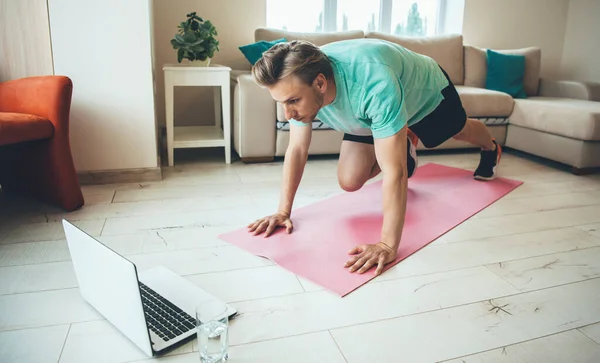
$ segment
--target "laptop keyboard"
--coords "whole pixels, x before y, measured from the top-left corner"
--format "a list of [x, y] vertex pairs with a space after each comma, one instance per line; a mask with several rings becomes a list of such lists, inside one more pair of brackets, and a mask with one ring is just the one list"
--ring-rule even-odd
[[141, 294], [148, 326], [152, 331], [165, 341], [170, 340], [195, 328], [195, 318], [191, 316], [173, 304], [144, 284], [140, 282]]

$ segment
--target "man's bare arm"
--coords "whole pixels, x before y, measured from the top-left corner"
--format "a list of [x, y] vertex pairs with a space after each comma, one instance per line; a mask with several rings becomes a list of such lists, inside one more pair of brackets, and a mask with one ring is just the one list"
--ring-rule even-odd
[[312, 134], [312, 130], [310, 126], [297, 126], [292, 124], [290, 132], [290, 141], [285, 155], [280, 200], [278, 210], [275, 214], [261, 218], [248, 225], [249, 231], [256, 235], [265, 231], [264, 237], [268, 237], [279, 226], [285, 226], [288, 233], [292, 232], [293, 226], [290, 218], [294, 198], [302, 176], [308, 155], [308, 150], [310, 143]]
[[380, 242], [374, 244], [370, 243], [356, 246], [347, 253], [354, 256], [343, 265], [353, 272], [364, 273], [376, 264], [375, 276], [379, 275], [386, 264], [392, 262], [396, 257], [400, 242], [405, 219], [407, 192], [407, 168], [406, 164], [407, 140], [407, 129], [405, 127], [393, 136], [384, 138], [375, 138], [375, 152], [378, 163], [383, 173], [382, 193], [383, 197], [383, 223]]
[[396, 252], [399, 246], [402, 234], [405, 218], [407, 199], [407, 129], [405, 125], [399, 132], [392, 136], [387, 138], [375, 139], [375, 151], [377, 160], [383, 174], [382, 192], [383, 194], [383, 213], [384, 217], [381, 235], [381, 242]]
[[311, 141], [312, 133], [312, 129], [311, 125], [301, 126], [290, 124], [290, 141], [284, 158], [283, 173], [280, 201], [278, 211], [285, 213], [290, 217], [294, 199], [304, 171], [308, 156], [308, 149]]

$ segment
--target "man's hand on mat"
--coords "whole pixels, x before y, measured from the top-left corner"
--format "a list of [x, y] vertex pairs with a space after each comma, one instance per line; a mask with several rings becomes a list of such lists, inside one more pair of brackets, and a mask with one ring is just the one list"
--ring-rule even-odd
[[357, 246], [350, 250], [349, 255], [356, 255], [348, 261], [343, 267], [349, 267], [350, 272], [358, 271], [361, 274], [369, 270], [372, 266], [377, 265], [375, 273], [376, 276], [381, 273], [385, 265], [395, 260], [396, 256], [396, 251], [382, 242], [375, 244], [368, 244]]
[[265, 231], [265, 238], [272, 234], [276, 227], [286, 227], [287, 234], [292, 232], [293, 226], [292, 222], [289, 215], [283, 212], [279, 212], [269, 216], [259, 219], [252, 223], [247, 226], [249, 228], [249, 232], [254, 232], [253, 235], [257, 235]]

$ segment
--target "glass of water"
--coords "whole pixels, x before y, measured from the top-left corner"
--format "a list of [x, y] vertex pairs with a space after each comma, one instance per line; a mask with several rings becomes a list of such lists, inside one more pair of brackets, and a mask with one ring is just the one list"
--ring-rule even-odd
[[226, 305], [217, 301], [211, 301], [200, 304], [196, 309], [196, 322], [200, 363], [223, 363], [227, 361], [229, 344], [228, 333], [228, 328], [229, 322]]

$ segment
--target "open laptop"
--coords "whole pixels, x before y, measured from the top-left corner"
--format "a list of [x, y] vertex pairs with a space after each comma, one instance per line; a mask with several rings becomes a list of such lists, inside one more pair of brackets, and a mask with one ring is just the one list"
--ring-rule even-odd
[[[63, 225], [72, 261], [82, 297], [121, 332], [150, 357], [161, 355], [196, 337], [195, 320], [195, 309], [200, 303], [219, 299], [165, 267], [159, 267], [138, 273], [136, 266], [130, 261], [106, 246], [63, 218]], [[238, 312], [227, 304], [228, 313], [230, 317]]]

